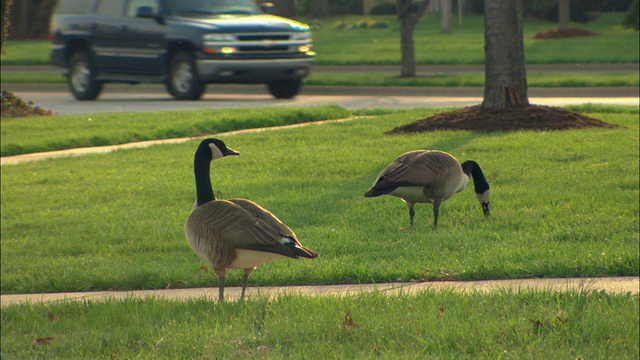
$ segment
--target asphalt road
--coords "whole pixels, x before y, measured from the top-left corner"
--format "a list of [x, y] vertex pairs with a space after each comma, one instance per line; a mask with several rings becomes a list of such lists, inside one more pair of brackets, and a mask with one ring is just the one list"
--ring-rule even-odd
[[[210, 84], [202, 101], [175, 101], [167, 93], [163, 85], [145, 85], [107, 84], [101, 97], [96, 101], [75, 101], [64, 84], [3, 84], [2, 88], [57, 114], [88, 114], [106, 112], [185, 110], [251, 106], [279, 106], [283, 105], [306, 106], [326, 104], [337, 104], [346, 108], [390, 107], [396, 108], [469, 106], [482, 102], [483, 87], [373, 87], [325, 86], [305, 86], [299, 96], [290, 100], [277, 100], [272, 98], [263, 85], [230, 85]], [[638, 87], [608, 87], [604, 88], [530, 88], [528, 93], [531, 103], [554, 106], [589, 103], [627, 105], [638, 106], [640, 93]], [[527, 65], [527, 72], [638, 72], [638, 64], [570, 64], [566, 65]], [[428, 65], [417, 67], [418, 75], [450, 73], [484, 72], [484, 65]], [[367, 72], [392, 73], [400, 71], [397, 66], [314, 66], [313, 72]], [[2, 72], [23, 71], [63, 71], [51, 66], [2, 66]]]
[[[206, 94], [200, 101], [175, 101], [165, 91], [162, 85], [133, 85], [107, 84], [101, 97], [95, 101], [77, 101], [69, 93], [65, 86], [60, 84], [8, 84], [2, 88], [11, 91], [22, 98], [57, 114], [87, 114], [107, 112], [187, 110], [251, 106], [308, 106], [326, 104], [337, 104], [346, 108], [390, 107], [394, 108], [467, 106], [479, 104], [482, 100], [483, 88], [437, 87], [341, 87], [306, 86], [298, 97], [290, 100], [278, 100], [271, 97], [263, 85], [228, 85], [222, 86], [210, 85]], [[534, 104], [557, 106], [586, 103], [628, 105], [639, 106], [638, 88], [626, 88], [564, 88], [560, 89], [538, 88], [529, 89], [530, 102]]]

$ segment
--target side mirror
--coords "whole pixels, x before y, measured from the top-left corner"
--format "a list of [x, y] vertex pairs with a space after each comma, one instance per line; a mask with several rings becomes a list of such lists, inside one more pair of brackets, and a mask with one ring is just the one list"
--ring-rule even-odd
[[139, 18], [144, 18], [153, 19], [157, 22], [161, 24], [164, 24], [164, 20], [162, 16], [155, 11], [153, 7], [149, 6], [141, 6], [137, 8], [136, 9], [135, 16]]
[[273, 12], [274, 4], [270, 2], [264, 2], [260, 4], [262, 12], [268, 14], [272, 14]]
[[143, 18], [150, 18], [154, 19], [157, 18], [157, 15], [154, 11], [153, 7], [149, 6], [141, 6], [136, 9], [136, 17]]

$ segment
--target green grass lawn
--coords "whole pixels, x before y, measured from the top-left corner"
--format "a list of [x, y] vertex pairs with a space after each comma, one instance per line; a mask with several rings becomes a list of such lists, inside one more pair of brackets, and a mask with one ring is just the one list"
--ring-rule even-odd
[[[600, 36], [566, 38], [550, 40], [535, 40], [531, 38], [538, 32], [557, 28], [557, 23], [527, 20], [524, 24], [524, 41], [526, 62], [532, 64], [619, 63], [639, 63], [639, 32], [622, 28], [620, 23], [624, 13], [603, 13], [595, 21], [584, 24], [571, 24], [573, 26], [598, 32]], [[313, 31], [314, 49], [317, 53], [316, 64], [399, 64], [401, 60], [399, 34], [399, 25], [395, 16], [374, 16], [366, 18], [387, 22], [389, 26], [383, 29], [371, 28], [344, 30], [334, 29], [334, 25], [339, 22], [355, 24], [364, 19], [362, 16], [333, 17], [323, 21], [321, 28]], [[419, 21], [414, 32], [415, 54], [417, 64], [484, 64], [484, 17], [477, 15], [465, 15], [461, 25], [454, 21], [452, 34], [441, 34], [440, 29], [440, 20], [438, 14], [427, 14]], [[1, 58], [2, 65], [23, 64], [49, 64], [50, 43], [46, 41], [14, 41], [8, 40], [5, 46], [6, 53]]]
[[[619, 128], [546, 132], [478, 133], [450, 131], [398, 136], [382, 135], [388, 129], [441, 111], [437, 109], [414, 109], [344, 122], [222, 137], [228, 144], [243, 154], [214, 163], [212, 173], [216, 194], [222, 198], [245, 197], [259, 202], [291, 226], [304, 244], [320, 252], [320, 258], [312, 261], [278, 261], [262, 265], [250, 278], [251, 285], [360, 283], [416, 280], [638, 275], [638, 108], [589, 106], [576, 109], [623, 127]], [[183, 143], [2, 167], [2, 293], [216, 286], [217, 278], [197, 270], [203, 264], [189, 248], [182, 229], [195, 197], [192, 159], [198, 141]], [[408, 230], [408, 209], [399, 199], [387, 197], [366, 200], [363, 196], [380, 169], [402, 152], [421, 148], [446, 150], [462, 160], [474, 159], [481, 165], [492, 187], [492, 216], [484, 218], [471, 188], [453, 197], [442, 206], [439, 229], [433, 229], [431, 205], [416, 205], [416, 229]], [[177, 117], [172, 113], [151, 116], [159, 124], [169, 124]], [[49, 135], [47, 128], [32, 128], [31, 139], [46, 139]], [[45, 119], [60, 127], [73, 117], [56, 116]], [[238, 285], [241, 274], [232, 271], [227, 284]], [[183, 118], [198, 121], [197, 112], [180, 112]], [[21, 119], [26, 132], [31, 119]], [[101, 119], [108, 124], [110, 115], [105, 113]]]
[[[638, 359], [638, 297], [583, 291], [560, 293], [504, 291], [492, 294], [461, 294], [446, 291], [409, 295], [363, 294], [344, 298], [336, 297], [306, 298], [298, 296], [283, 296], [273, 300], [261, 299], [216, 305], [209, 298], [179, 302], [159, 299], [76, 303], [63, 302], [44, 305], [14, 305], [2, 308], [2, 345], [0, 353], [3, 359], [106, 359], [140, 358], [145, 359], [627, 359]], [[348, 313], [352, 322], [345, 321]]]
[[[443, 109], [365, 109], [351, 113], [370, 116], [343, 122], [220, 137], [243, 155], [217, 161], [212, 168], [214, 188], [220, 198], [243, 197], [255, 200], [274, 212], [297, 232], [302, 242], [322, 254], [313, 261], [280, 260], [260, 266], [250, 278], [250, 285], [357, 283], [413, 280], [630, 275], [638, 275], [638, 108], [588, 105], [572, 108], [623, 127], [608, 129], [480, 134], [454, 131], [395, 136], [382, 135], [388, 129], [429, 115]], [[289, 296], [217, 304], [210, 298], [176, 302], [159, 299], [12, 305], [1, 307], [2, 344], [0, 354], [3, 359], [48, 358], [248, 358], [515, 359], [638, 358], [638, 297], [585, 290], [564, 292], [501, 291], [490, 294], [427, 291], [413, 295], [361, 294], [342, 298]], [[203, 264], [190, 249], [181, 230], [193, 203], [192, 156], [198, 141], [73, 158], [62, 158], [2, 167], [1, 260], [1, 293], [215, 286], [215, 276], [198, 270]], [[300, 109], [274, 108], [262, 116], [251, 109], [133, 114], [128, 119], [112, 113], [97, 116], [100, 126], [82, 125], [82, 117], [58, 116], [35, 119], [3, 119], [3, 136], [33, 152], [46, 139], [46, 148], [61, 148], [76, 140], [65, 138], [66, 125], [86, 138], [112, 143], [128, 140], [126, 128], [140, 123], [136, 136], [143, 138], [163, 137], [189, 129], [213, 131], [343, 116], [348, 111], [332, 106]], [[433, 229], [431, 206], [417, 205], [416, 228], [409, 231], [407, 207], [395, 198], [366, 199], [362, 196], [380, 169], [401, 152], [418, 148], [437, 148], [480, 163], [492, 187], [492, 215], [485, 219], [470, 188], [442, 205], [439, 229]], [[240, 273], [232, 270], [227, 285], [239, 285]]]
[[[579, 63], [638, 63], [639, 35], [637, 31], [623, 29], [620, 25], [623, 13], [604, 13], [594, 21], [586, 24], [570, 24], [573, 26], [597, 32], [602, 35], [589, 37], [577, 37], [548, 40], [536, 40], [532, 38], [536, 33], [557, 28], [557, 23], [550, 22], [525, 20], [523, 30], [526, 62], [530, 64]], [[334, 24], [341, 21], [351, 24], [357, 23], [362, 17], [351, 16], [325, 20], [320, 29], [313, 32], [314, 44], [318, 64], [399, 64], [401, 58], [399, 24], [394, 16], [368, 17], [377, 20], [387, 21], [389, 27], [382, 29], [370, 28], [347, 30], [334, 29]], [[427, 14], [420, 19], [414, 32], [415, 56], [417, 64], [484, 64], [484, 16], [464, 16], [461, 26], [455, 19], [452, 29], [452, 34], [442, 34], [440, 30], [440, 21], [439, 14]]]
[[2, 119], [2, 141], [0, 152], [2, 156], [92, 146], [114, 145], [138, 141], [186, 137], [199, 136], [206, 134], [251, 128], [286, 125], [319, 120], [345, 118], [353, 115], [346, 110], [333, 104], [324, 106], [261, 108], [221, 109], [195, 111], [172, 111], [160, 113], [138, 112], [63, 116]]

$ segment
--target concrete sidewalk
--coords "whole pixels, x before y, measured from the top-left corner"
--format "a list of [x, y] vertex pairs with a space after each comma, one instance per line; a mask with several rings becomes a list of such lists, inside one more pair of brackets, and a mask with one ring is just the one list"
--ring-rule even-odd
[[[638, 276], [624, 277], [578, 278], [554, 278], [498, 280], [420, 282], [342, 285], [299, 286], [249, 287], [246, 294], [249, 299], [262, 296], [273, 297], [288, 294], [308, 296], [347, 296], [373, 292], [378, 292], [388, 294], [414, 294], [425, 291], [454, 291], [462, 293], [476, 292], [485, 293], [495, 291], [543, 290], [558, 291], [576, 291], [580, 292], [603, 291], [610, 294], [630, 294], [634, 296], [639, 296], [640, 281]], [[20, 303], [47, 303], [63, 301], [95, 301], [131, 299], [140, 298], [159, 298], [171, 300], [182, 300], [208, 298], [216, 301], [218, 294], [218, 288], [190, 288], [182, 289], [83, 292], [2, 295], [0, 300], [2, 306], [6, 306]], [[237, 300], [240, 295], [240, 287], [225, 287], [225, 296], [226, 300]]]

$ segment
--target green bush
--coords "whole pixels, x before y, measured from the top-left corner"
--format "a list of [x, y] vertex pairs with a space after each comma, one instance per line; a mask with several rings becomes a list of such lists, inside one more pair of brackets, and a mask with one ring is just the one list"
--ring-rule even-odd
[[639, 21], [640, 1], [636, 0], [631, 4], [624, 17], [622, 22], [622, 26], [626, 28], [634, 28], [635, 30], [639, 30]]

